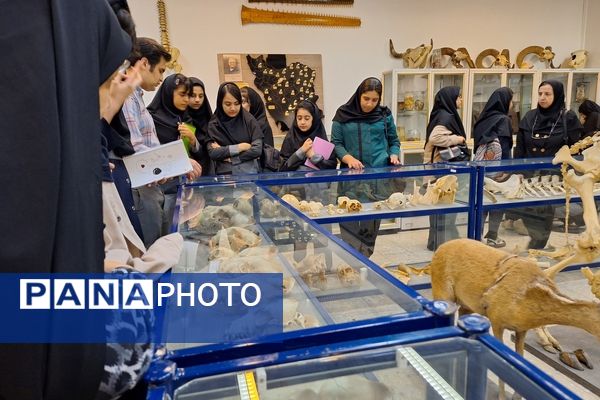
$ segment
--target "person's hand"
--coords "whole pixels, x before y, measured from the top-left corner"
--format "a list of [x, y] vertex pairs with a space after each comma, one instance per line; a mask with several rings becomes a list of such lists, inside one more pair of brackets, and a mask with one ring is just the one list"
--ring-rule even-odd
[[393, 155], [390, 155], [390, 163], [393, 165], [401, 165], [398, 155], [394, 154], [391, 154]]
[[208, 145], [212, 148], [210, 149], [216, 149], [221, 147], [218, 143], [214, 142], [212, 142]]
[[120, 109], [127, 98], [141, 83], [142, 79], [139, 70], [141, 65], [139, 61], [134, 66], [128, 69], [127, 73], [117, 72], [115, 76], [111, 79], [107, 88], [104, 84], [100, 89], [100, 108], [101, 117], [110, 123], [112, 119]]
[[109, 168], [111, 172], [114, 170], [116, 166], [113, 163], [109, 162]]
[[361, 161], [351, 156], [350, 157], [346, 163], [350, 169], [363, 169], [364, 167], [364, 166]]
[[466, 142], [466, 138], [462, 136], [459, 136], [461, 140], [460, 143], [463, 144]]
[[308, 151], [312, 149], [312, 145], [313, 143], [312, 139], [308, 138], [309, 139], [306, 139], [301, 147], [302, 151], [308, 156]]
[[306, 153], [307, 158], [312, 158], [315, 153], [313, 149], [311, 147]]
[[178, 130], [181, 138], [185, 138], [184, 137], [188, 139], [191, 146], [194, 147], [196, 146], [196, 139], [195, 135], [191, 130], [187, 124], [183, 123], [178, 123]]
[[238, 144], [238, 149], [242, 152], [249, 150], [251, 148], [251, 144], [249, 143], [245, 143], [243, 142]]
[[189, 160], [192, 166], [192, 171], [190, 172], [186, 175], [187, 179], [192, 180], [193, 180], [201, 176], [202, 170], [202, 168], [200, 164], [195, 160], [190, 158]]

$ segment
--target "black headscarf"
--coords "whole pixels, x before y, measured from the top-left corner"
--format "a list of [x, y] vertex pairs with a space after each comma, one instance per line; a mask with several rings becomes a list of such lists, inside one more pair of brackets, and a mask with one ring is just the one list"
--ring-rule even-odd
[[206, 138], [207, 133], [208, 123], [213, 114], [212, 109], [209, 102], [204, 83], [199, 79], [195, 77], [189, 77], [190, 87], [190, 93], [193, 89], [193, 87], [197, 86], [201, 87], [204, 93], [204, 100], [200, 108], [196, 110], [188, 106], [187, 113], [192, 119], [193, 123], [197, 130], [195, 135], [198, 137], [200, 133]]
[[[0, 94], [0, 132], [19, 132], [15, 135], [0, 134], [0, 185], [4, 190], [1, 204], [0, 235], [0, 273], [102, 273], [104, 255], [101, 183], [101, 142], [99, 124], [98, 88], [118, 67], [127, 56], [131, 48], [131, 40], [123, 31], [106, 0], [73, 1], [49, 0], [3, 1], [0, 16], [0, 46], [3, 50], [0, 65], [4, 74]], [[105, 357], [105, 345], [79, 344], [0, 344], [0, 399], [89, 399], [95, 397], [102, 376]], [[90, 321], [82, 319], [76, 329], [82, 338], [92, 330], [105, 329], [105, 321], [100, 318]], [[50, 324], [36, 328], [52, 332]]]
[[[473, 132], [475, 149], [481, 144], [486, 144], [497, 138], [498, 134], [511, 135], [511, 121], [508, 115], [510, 103], [513, 96], [512, 90], [507, 87], [501, 87], [493, 92], [475, 124]], [[496, 129], [500, 124], [504, 124], [507, 129]]]
[[272, 130], [268, 122], [266, 114], [266, 109], [263, 101], [259, 94], [255, 90], [250, 87], [245, 87], [248, 93], [248, 99], [250, 104], [250, 108], [249, 112], [254, 116], [262, 130], [264, 136], [263, 141], [267, 144], [273, 146], [274, 142]]
[[181, 111], [174, 106], [173, 99], [174, 92], [179, 86], [186, 85], [187, 78], [181, 74], [174, 74], [165, 78], [152, 101], [147, 107], [154, 121], [158, 138], [161, 144], [172, 142], [179, 139], [178, 123], [183, 122], [191, 122], [191, 118], [187, 115], [185, 110]]
[[430, 119], [426, 131], [426, 142], [428, 141], [431, 133], [436, 125], [440, 125], [444, 126], [454, 134], [466, 137], [460, 114], [456, 106], [456, 101], [460, 94], [460, 88], [457, 86], [448, 86], [440, 89], [436, 95], [434, 100], [434, 104], [430, 115]]
[[291, 129], [287, 134], [282, 145], [280, 154], [282, 158], [286, 159], [290, 157], [295, 151], [299, 149], [308, 138], [313, 140], [317, 137], [321, 137], [320, 138], [328, 141], [320, 110], [314, 103], [308, 100], [303, 100], [297, 105], [295, 115], [295, 117], [299, 109], [304, 109], [310, 112], [313, 119], [311, 128], [306, 132], [301, 131], [295, 118]]
[[521, 123], [525, 122], [529, 124], [529, 128], [533, 131], [542, 132], [548, 132], [552, 131], [552, 127], [562, 123], [558, 120], [565, 108], [565, 101], [564, 88], [561, 82], [554, 80], [542, 81], [538, 87], [539, 88], [545, 85], [549, 85], [553, 88], [554, 98], [553, 103], [547, 108], [543, 108], [539, 106], [534, 110], [534, 113], [528, 112], [528, 113]]
[[[241, 143], [250, 143], [258, 137], [252, 137], [253, 133], [251, 127], [253, 123], [256, 124], [255, 118], [241, 106], [242, 101], [241, 94], [235, 83], [229, 82], [225, 82], [219, 87], [215, 112], [209, 122], [209, 132], [210, 138], [222, 146], [233, 145]], [[226, 93], [225, 88], [227, 86], [230, 94], [240, 103], [240, 112], [234, 117], [230, 117], [224, 112], [222, 104]]]
[[583, 133], [584, 137], [593, 135], [594, 132], [600, 130], [600, 106], [594, 102], [590, 100], [586, 99], [581, 104], [578, 109], [579, 113], [585, 115], [586, 119], [583, 128]]
[[381, 106], [381, 96], [377, 105], [370, 113], [363, 113], [360, 102], [361, 95], [364, 93], [363, 87], [366, 81], [376, 80], [380, 85], [381, 83], [378, 78], [370, 77], [363, 80], [347, 103], [339, 107], [332, 121], [343, 123], [352, 122], [358, 122], [373, 123], [381, 120], [392, 114], [391, 111], [385, 106]]

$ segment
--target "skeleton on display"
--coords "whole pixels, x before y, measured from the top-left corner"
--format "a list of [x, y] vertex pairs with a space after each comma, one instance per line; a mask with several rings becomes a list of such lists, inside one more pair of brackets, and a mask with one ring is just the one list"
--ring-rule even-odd
[[[503, 68], [507, 69], [510, 68], [510, 57], [508, 49], [504, 49], [500, 52], [495, 49], [486, 49], [479, 54], [476, 59], [475, 63], [478, 68]], [[489, 59], [487, 58], [492, 58], [492, 62], [489, 66], [484, 65], [484, 60]]]
[[[590, 262], [600, 256], [600, 224], [593, 194], [595, 182], [600, 181], [600, 134], [596, 133], [591, 137], [584, 138], [570, 147], [564, 146], [558, 151], [553, 160], [553, 164], [563, 164], [561, 169], [566, 189], [566, 209], [569, 210], [570, 188], [574, 189], [580, 195], [583, 206], [583, 217], [585, 225], [585, 230], [579, 237], [574, 247], [570, 246], [551, 252], [535, 250], [528, 251], [533, 255], [542, 255], [556, 258], [561, 257], [566, 257], [543, 273], [549, 278], [554, 279], [557, 273], [569, 265], [584, 262]], [[542, 328], [537, 331], [542, 346], [549, 352], [562, 351], [561, 347], [557, 340], [550, 335], [546, 328]], [[600, 299], [600, 273], [594, 274], [587, 268], [583, 268], [582, 272], [588, 280], [594, 295]], [[578, 154], [581, 150], [584, 157], [582, 161], [574, 159], [571, 154]], [[566, 217], [565, 227], [568, 227], [568, 213]], [[564, 360], [561, 353], [561, 359], [570, 365], [568, 360]], [[569, 165], [574, 169], [568, 169]], [[576, 170], [580, 175], [576, 174]]]
[[428, 182], [426, 193], [423, 195], [419, 194], [416, 181], [414, 183], [414, 191], [410, 201], [412, 205], [417, 205], [421, 204], [425, 205], [448, 204], [454, 203], [457, 190], [458, 190], [458, 178], [454, 175], [446, 175], [439, 178], [432, 184]]
[[527, 196], [532, 197], [546, 197], [563, 194], [565, 190], [559, 176], [557, 175], [550, 175], [538, 176], [526, 179], [521, 174], [513, 174], [505, 182], [498, 182], [488, 177], [484, 177], [484, 194], [493, 202], [497, 202], [496, 194], [500, 194], [506, 199], [520, 199]]

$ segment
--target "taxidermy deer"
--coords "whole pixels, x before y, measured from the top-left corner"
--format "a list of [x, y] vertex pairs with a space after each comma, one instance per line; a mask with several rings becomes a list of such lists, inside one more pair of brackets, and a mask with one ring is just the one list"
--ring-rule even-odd
[[504, 329], [515, 330], [515, 348], [518, 354], [523, 355], [525, 337], [528, 330], [551, 324], [574, 326], [585, 330], [600, 339], [600, 303], [572, 299], [560, 293], [554, 281], [545, 274], [535, 262], [488, 246], [478, 241], [467, 239], [456, 239], [441, 245], [435, 253], [430, 265], [433, 297], [437, 300], [453, 301], [461, 306], [460, 314], [475, 312], [487, 316], [490, 320], [494, 336], [502, 342]]

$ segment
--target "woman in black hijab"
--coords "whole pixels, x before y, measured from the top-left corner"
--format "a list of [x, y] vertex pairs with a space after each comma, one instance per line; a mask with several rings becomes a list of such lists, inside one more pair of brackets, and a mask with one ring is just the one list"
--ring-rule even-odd
[[[0, 41], [3, 52], [0, 64], [4, 72], [0, 102], [3, 115], [0, 119], [0, 132], [14, 132], [19, 134], [0, 134], [0, 187], [4, 188], [0, 223], [0, 269], [1, 273], [102, 273], [104, 254], [101, 193], [101, 140], [99, 134], [99, 115], [98, 88], [121, 64], [131, 49], [131, 40], [121, 29], [116, 17], [106, 0], [75, 1], [37, 0], [22, 2], [3, 2], [0, 17]], [[53, 399], [93, 399], [102, 375], [106, 350], [104, 344], [0, 344], [0, 398], [26, 400]], [[105, 329], [105, 321], [100, 318], [82, 318], [75, 329], [82, 338], [92, 332]], [[50, 332], [58, 328], [49, 320], [47, 326], [36, 326], [38, 330]], [[5, 321], [2, 329], [10, 329], [11, 321]], [[34, 118], [31, 114], [31, 108], [39, 110]]]
[[313, 141], [317, 137], [326, 141], [328, 140], [322, 120], [321, 112], [315, 104], [308, 100], [302, 100], [296, 108], [295, 116], [292, 128], [286, 135], [281, 148], [280, 155], [282, 164], [279, 171], [308, 170], [314, 170], [304, 164], [307, 157], [314, 165], [320, 169], [334, 169], [337, 165], [337, 159], [334, 151], [326, 160], [322, 155], [315, 154], [312, 148]]
[[[442, 161], [440, 154], [440, 149], [446, 148], [465, 143], [466, 136], [460, 115], [458, 109], [462, 107], [462, 98], [459, 87], [455, 86], [449, 86], [439, 90], [435, 97], [434, 104], [431, 113], [429, 123], [426, 130], [426, 141], [424, 151], [424, 157], [425, 163], [438, 162]], [[456, 214], [449, 214], [447, 215], [432, 215], [429, 217], [430, 225], [427, 248], [432, 251], [436, 251], [437, 247], [445, 242], [460, 237], [456, 225]]]
[[[528, 112], [520, 122], [514, 154], [514, 158], [549, 157], [553, 157], [558, 150], [564, 145], [572, 145], [580, 139], [582, 132], [582, 127], [575, 113], [565, 108], [565, 100], [563, 84], [554, 80], [541, 82], [538, 88], [538, 107]], [[542, 206], [520, 210], [521, 217], [531, 239], [529, 248], [540, 249], [546, 246], [551, 230], [554, 214], [554, 206]]]
[[466, 137], [464, 128], [458, 108], [462, 107], [462, 97], [459, 86], [451, 86], [440, 89], [436, 94], [428, 125], [426, 129], [426, 141], [424, 149], [424, 163], [440, 162], [442, 159], [439, 154], [439, 150], [445, 148], [465, 143]]
[[186, 148], [188, 152], [193, 152], [197, 147], [197, 141], [194, 132], [189, 128], [193, 121], [186, 112], [189, 102], [189, 89], [187, 77], [181, 74], [174, 74], [165, 78], [158, 90], [152, 101], [147, 107], [154, 121], [158, 138], [161, 144], [168, 143], [182, 138], [186, 144]]
[[[511, 152], [513, 143], [511, 118], [508, 114], [511, 108], [513, 93], [511, 89], [507, 87], [502, 87], [493, 92], [474, 126], [473, 134], [474, 138], [474, 147], [476, 150], [476, 160], [494, 160], [507, 159], [511, 158]], [[505, 247], [506, 243], [503, 239], [498, 238], [498, 231], [504, 212], [501, 210], [489, 211], [489, 222], [488, 231], [485, 236], [487, 245], [497, 248]], [[487, 217], [484, 215], [483, 220]]]
[[226, 82], [220, 85], [218, 92], [216, 110], [209, 123], [208, 128], [209, 137], [208, 148], [209, 156], [215, 163], [215, 171], [217, 175], [259, 173], [260, 171], [259, 159], [262, 153], [263, 141], [263, 134], [257, 121], [252, 115], [242, 108], [242, 98], [240, 90], [235, 83]]
[[243, 102], [242, 104], [247, 111], [257, 120], [263, 133], [263, 140], [265, 144], [274, 145], [273, 133], [266, 116], [266, 109], [263, 101], [259, 94], [253, 89], [249, 87], [243, 87], [241, 90]]
[[208, 123], [213, 114], [208, 98], [206, 96], [205, 85], [200, 79], [193, 77], [189, 78], [189, 102], [187, 111], [188, 115], [192, 118], [192, 122], [196, 129], [195, 136], [199, 143], [200, 147], [198, 152], [192, 154], [192, 157], [198, 161], [202, 167], [202, 176], [214, 175], [214, 169], [213, 164], [208, 155], [207, 145], [208, 139]]
[[590, 100], [586, 99], [581, 104], [578, 109], [580, 121], [583, 126], [583, 131], [582, 138], [590, 136], [593, 136], [594, 132], [600, 131], [600, 106], [596, 103]]

